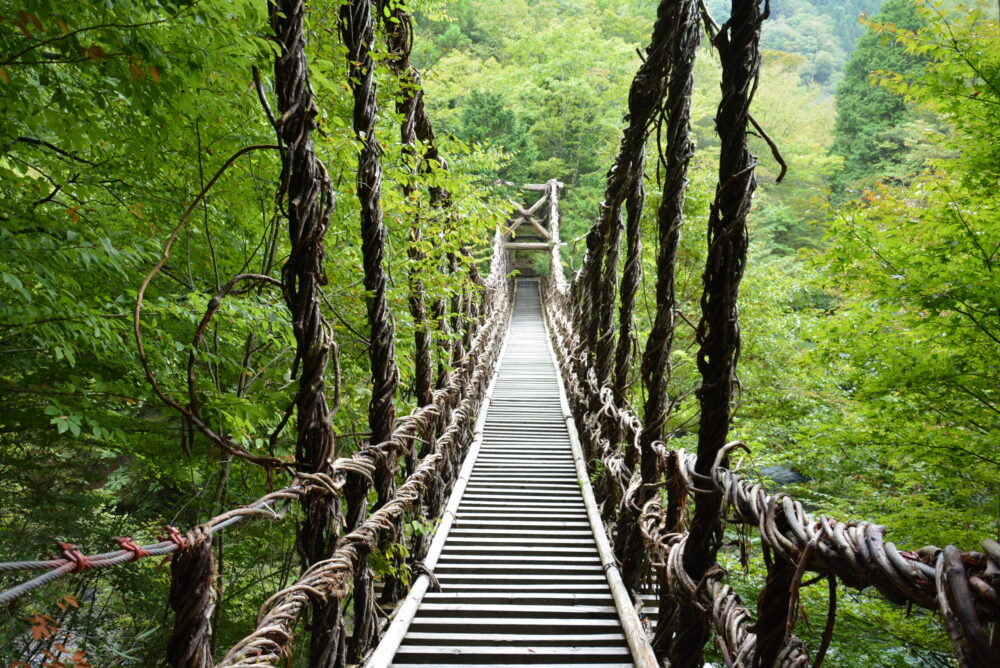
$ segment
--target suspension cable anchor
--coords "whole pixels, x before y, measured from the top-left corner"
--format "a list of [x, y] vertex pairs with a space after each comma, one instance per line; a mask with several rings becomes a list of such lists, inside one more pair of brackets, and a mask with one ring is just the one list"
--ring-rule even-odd
[[70, 572], [74, 573], [79, 573], [93, 565], [90, 561], [79, 549], [75, 544], [57, 541], [58, 546], [63, 552], [64, 557], [70, 562], [74, 564], [73, 568]]
[[143, 557], [149, 556], [151, 554], [135, 543], [131, 537], [115, 537], [112, 539], [118, 543], [122, 550], [132, 552], [133, 557], [129, 560], [133, 562]]
[[162, 541], [167, 541], [172, 542], [178, 546], [178, 550], [182, 552], [186, 550], [188, 546], [186, 539], [177, 528], [171, 525], [167, 525], [166, 528], [167, 532], [167, 536], [157, 536]]

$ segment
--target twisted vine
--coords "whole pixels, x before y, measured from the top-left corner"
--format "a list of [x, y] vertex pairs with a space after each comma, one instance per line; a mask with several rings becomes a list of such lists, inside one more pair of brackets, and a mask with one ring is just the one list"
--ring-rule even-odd
[[641, 362], [641, 379], [646, 392], [643, 427], [638, 436], [640, 465], [639, 478], [644, 484], [635, 486], [635, 498], [623, 504], [623, 526], [619, 532], [617, 556], [622, 561], [626, 584], [634, 589], [637, 585], [643, 559], [642, 540], [638, 530], [638, 513], [653, 493], [648, 484], [657, 482], [661, 473], [654, 444], [662, 439], [668, 409], [667, 392], [670, 376], [669, 361], [674, 333], [676, 303], [674, 280], [687, 183], [687, 168], [694, 149], [690, 134], [690, 97], [693, 86], [695, 58], [700, 39], [699, 19], [695, 0], [661, 3], [659, 19], [670, 70], [663, 113], [667, 144], [663, 167], [664, 179], [661, 202], [657, 212], [659, 247], [657, 262], [656, 311]]
[[[282, 270], [284, 298], [292, 317], [293, 332], [296, 342], [296, 365], [298, 370], [296, 465], [301, 472], [330, 476], [335, 455], [335, 437], [331, 421], [333, 413], [326, 400], [326, 373], [333, 343], [331, 330], [322, 313], [321, 292], [325, 279], [324, 236], [328, 227], [333, 203], [333, 190], [326, 169], [315, 153], [312, 138], [318, 113], [309, 78], [304, 26], [305, 0], [278, 0], [270, 4], [272, 29], [281, 50], [275, 60], [275, 88], [278, 114], [277, 131], [286, 149], [283, 154], [279, 193], [284, 195], [287, 205], [288, 230], [291, 249]], [[305, 570], [329, 557], [338, 534], [339, 497], [321, 489], [314, 489], [303, 499], [304, 515], [297, 537], [297, 548]], [[343, 623], [338, 606], [318, 601], [313, 607], [310, 625], [310, 664], [313, 668], [334, 666], [342, 649], [339, 642]]]

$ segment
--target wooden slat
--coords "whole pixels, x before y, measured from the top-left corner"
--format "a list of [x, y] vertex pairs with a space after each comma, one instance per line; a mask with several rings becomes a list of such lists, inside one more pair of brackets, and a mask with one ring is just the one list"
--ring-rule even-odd
[[541, 660], [550, 661], [554, 658], [564, 661], [571, 658], [581, 658], [583, 663], [590, 663], [593, 658], [599, 657], [604, 660], [611, 658], [620, 660], [630, 658], [627, 649], [616, 647], [594, 647], [580, 646], [548, 647], [544, 646], [534, 647], [521, 647], [517, 646], [503, 647], [477, 645], [465, 646], [439, 646], [409, 645], [404, 644], [397, 655], [397, 659], [419, 657], [444, 662], [451, 658], [498, 656], [507, 661], [516, 658], [527, 665]]
[[493, 633], [477, 634], [455, 633], [432, 633], [414, 632], [406, 635], [407, 642], [415, 645], [426, 644], [449, 644], [460, 645], [478, 642], [488, 642], [497, 646], [514, 645], [544, 646], [549, 645], [564, 645], [574, 642], [580, 645], [586, 645], [624, 642], [624, 635], [620, 633], [595, 633], [587, 635], [571, 634], [497, 634]]
[[475, 562], [481, 564], [505, 564], [513, 561], [526, 562], [548, 563], [557, 560], [563, 563], [586, 564], [600, 564], [600, 560], [588, 555], [577, 555], [570, 557], [559, 555], [547, 555], [543, 554], [526, 556], [521, 555], [478, 554], [457, 552], [444, 554], [438, 562], [442, 564], [451, 563], [470, 563]]
[[576, 593], [528, 592], [482, 592], [470, 591], [468, 592], [444, 592], [428, 593], [425, 597], [425, 601], [432, 602], [514, 604], [549, 604], [553, 603], [572, 605], [613, 605], [609, 594], [602, 592]]
[[[392, 664], [400, 666], [515, 666], [633, 666], [632, 654], [592, 531], [562, 407], [557, 374], [547, 343], [535, 282], [520, 281], [508, 339], [482, 428], [482, 437], [469, 473], [464, 476], [462, 493], [434, 568], [442, 592], [425, 593], [403, 636]], [[508, 247], [549, 249], [550, 243], [528, 244], [508, 243]]]

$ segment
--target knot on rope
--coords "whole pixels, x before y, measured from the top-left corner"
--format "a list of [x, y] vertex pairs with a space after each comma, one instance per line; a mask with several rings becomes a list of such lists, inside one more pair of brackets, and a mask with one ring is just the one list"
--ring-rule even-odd
[[443, 591], [443, 589], [438, 578], [431, 568], [421, 561], [416, 560], [413, 561], [411, 566], [413, 570], [428, 577], [429, 581], [428, 589], [432, 592], [439, 593]]
[[[335, 479], [331, 476], [325, 473], [316, 473], [298, 472], [297, 479], [311, 485], [307, 485], [309, 490], [322, 490], [336, 497], [344, 483], [342, 479]], [[331, 468], [335, 471], [343, 470], [343, 466], [340, 460], [329, 462]]]
[[114, 537], [113, 540], [118, 543], [122, 550], [132, 552], [132, 557], [129, 561], [136, 561], [142, 558], [150, 555], [150, 553], [135, 543], [131, 537]]
[[73, 568], [70, 572], [75, 573], [79, 573], [88, 568], [92, 567], [93, 565], [89, 558], [84, 555], [75, 544], [62, 542], [57, 543], [67, 561], [74, 564]]
[[189, 531], [184, 539], [186, 547], [189, 550], [200, 546], [207, 541], [207, 542], [211, 543], [212, 537], [212, 530], [203, 526], [196, 526]]

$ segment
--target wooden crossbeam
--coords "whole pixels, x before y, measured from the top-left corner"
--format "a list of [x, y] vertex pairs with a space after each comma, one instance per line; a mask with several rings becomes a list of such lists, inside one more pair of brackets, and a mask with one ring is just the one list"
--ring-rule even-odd
[[552, 240], [551, 234], [540, 224], [538, 220], [533, 217], [528, 217], [527, 219], [543, 237], [547, 239]]
[[530, 223], [544, 238], [551, 240], [552, 238], [550, 232], [544, 228], [535, 216], [533, 216], [529, 210], [519, 209], [518, 213], [520, 217], [516, 219], [509, 228], [511, 232], [514, 232], [526, 222]]
[[509, 250], [550, 250], [554, 244], [553, 242], [505, 242], [505, 248]]
[[[525, 184], [521, 186], [522, 190], [541, 192], [545, 192], [548, 186], [544, 184]], [[564, 187], [564, 184], [561, 182], [557, 182], [557, 186], [561, 191]]]

